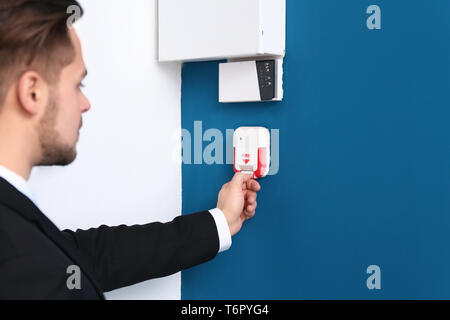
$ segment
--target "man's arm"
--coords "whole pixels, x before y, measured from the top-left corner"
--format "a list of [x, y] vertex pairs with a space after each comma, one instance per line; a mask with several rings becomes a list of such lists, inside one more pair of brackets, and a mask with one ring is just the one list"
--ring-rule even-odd
[[180, 216], [168, 223], [152, 223], [144, 225], [110, 227], [104, 226], [95, 229], [71, 231], [67, 230], [62, 232], [67, 239], [74, 242], [86, 261], [90, 262], [95, 276], [105, 292], [131, 285], [154, 278], [166, 276], [210, 260], [215, 257], [219, 250], [219, 239], [214, 219], [209, 212], [201, 212], [189, 215]]
[[[95, 229], [71, 231], [66, 229], [62, 234], [77, 247], [90, 266], [103, 289], [106, 292], [154, 278], [166, 276], [205, 262], [215, 257], [219, 250], [219, 233], [224, 233], [223, 224], [228, 225], [229, 232], [228, 237], [235, 235], [241, 228], [244, 222], [254, 216], [257, 205], [256, 200], [260, 185], [248, 175], [237, 173], [232, 180], [223, 186], [218, 197], [217, 207], [218, 211], [202, 212], [178, 217], [168, 223], [152, 223], [144, 225], [110, 227], [104, 226]], [[221, 240], [227, 236], [220, 236]]]

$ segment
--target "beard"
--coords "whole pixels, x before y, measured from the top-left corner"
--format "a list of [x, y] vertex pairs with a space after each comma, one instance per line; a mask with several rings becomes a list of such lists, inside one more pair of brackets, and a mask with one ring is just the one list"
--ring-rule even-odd
[[42, 152], [42, 157], [37, 165], [42, 166], [63, 166], [68, 165], [74, 161], [77, 155], [75, 144], [72, 146], [63, 142], [61, 137], [56, 130], [56, 121], [59, 107], [57, 95], [51, 91], [48, 105], [47, 105], [45, 113], [39, 123], [39, 127], [37, 128], [38, 136]]

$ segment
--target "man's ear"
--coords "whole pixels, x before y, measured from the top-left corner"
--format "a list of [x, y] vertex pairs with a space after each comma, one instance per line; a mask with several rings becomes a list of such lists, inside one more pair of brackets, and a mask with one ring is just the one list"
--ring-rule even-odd
[[46, 105], [47, 101], [48, 89], [48, 85], [38, 73], [34, 71], [26, 71], [19, 79], [17, 89], [19, 104], [25, 112], [34, 115], [38, 114], [42, 108]]

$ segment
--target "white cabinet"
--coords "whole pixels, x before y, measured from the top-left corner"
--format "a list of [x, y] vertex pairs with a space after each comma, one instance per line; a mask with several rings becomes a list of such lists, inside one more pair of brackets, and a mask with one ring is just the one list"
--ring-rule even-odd
[[283, 57], [285, 52], [286, 24], [286, 0], [159, 0], [158, 4], [159, 18], [159, 61], [196, 61], [269, 56]]

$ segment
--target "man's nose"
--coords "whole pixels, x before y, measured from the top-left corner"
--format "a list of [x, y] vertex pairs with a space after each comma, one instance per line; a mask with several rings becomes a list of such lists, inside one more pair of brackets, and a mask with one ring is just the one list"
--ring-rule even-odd
[[91, 106], [90, 102], [84, 94], [83, 97], [82, 102], [81, 107], [82, 105], [81, 110], [81, 112], [84, 113], [90, 110]]

